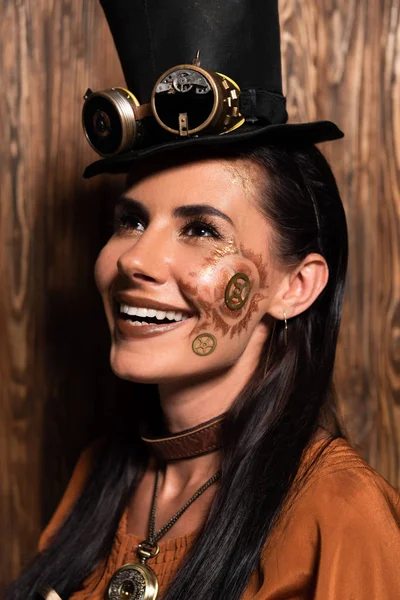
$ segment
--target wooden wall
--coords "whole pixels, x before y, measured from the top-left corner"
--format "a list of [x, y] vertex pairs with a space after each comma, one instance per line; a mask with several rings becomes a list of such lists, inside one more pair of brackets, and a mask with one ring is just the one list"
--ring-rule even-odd
[[[127, 392], [110, 373], [108, 365], [108, 334], [92, 278], [94, 258], [108, 234], [108, 199], [122, 188], [121, 177], [104, 177], [86, 182], [80, 177], [84, 167], [94, 156], [81, 134], [80, 115], [83, 94], [88, 86], [97, 89], [124, 81], [98, 0], [0, 0], [1, 155], [0, 166], [0, 288], [0, 492], [0, 589], [18, 573], [22, 564], [34, 553], [39, 532], [52, 513], [82, 447], [104, 427], [106, 413], [114, 394]], [[327, 118], [336, 121], [346, 133], [345, 140], [321, 145], [336, 174], [348, 215], [351, 253], [346, 301], [337, 366], [337, 382], [349, 435], [369, 462], [395, 485], [400, 486], [400, 124], [400, 0], [280, 0], [285, 85], [292, 122]]]

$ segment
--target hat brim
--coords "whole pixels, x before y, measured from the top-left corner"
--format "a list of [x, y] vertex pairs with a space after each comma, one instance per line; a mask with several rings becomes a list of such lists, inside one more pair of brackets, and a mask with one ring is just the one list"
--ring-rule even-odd
[[163, 153], [195, 146], [214, 147], [237, 144], [255, 139], [263, 143], [291, 143], [314, 144], [326, 141], [331, 141], [342, 138], [345, 134], [331, 121], [318, 121], [309, 123], [295, 124], [286, 124], [267, 125], [261, 128], [259, 124], [246, 123], [236, 130], [225, 135], [208, 135], [186, 138], [176, 138], [172, 140], [145, 148], [138, 149], [116, 156], [99, 160], [91, 164], [84, 170], [83, 178], [90, 178], [96, 175], [106, 173], [119, 173], [128, 172], [135, 161]]

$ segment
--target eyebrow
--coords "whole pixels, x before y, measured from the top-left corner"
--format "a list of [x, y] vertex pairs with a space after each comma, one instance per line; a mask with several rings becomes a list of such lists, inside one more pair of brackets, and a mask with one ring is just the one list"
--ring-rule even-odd
[[199, 204], [189, 205], [182, 206], [175, 208], [173, 212], [173, 216], [177, 218], [181, 218], [196, 217], [204, 215], [212, 216], [221, 218], [225, 220], [233, 226], [235, 226], [231, 218], [227, 215], [221, 211], [209, 205]]
[[[193, 204], [189, 205], [185, 205], [175, 208], [172, 213], [173, 217], [178, 218], [184, 218], [197, 217], [205, 215], [222, 218], [234, 227], [234, 224], [232, 220], [227, 214], [212, 206], [205, 204]], [[123, 195], [116, 200], [115, 206], [124, 205], [134, 208], [141, 212], [146, 218], [149, 218], [149, 210], [140, 202], [132, 198]]]
[[115, 200], [114, 209], [121, 207], [121, 208], [125, 207], [131, 210], [133, 209], [140, 213], [148, 220], [150, 215], [148, 210], [142, 203], [137, 200], [124, 195], [122, 195]]

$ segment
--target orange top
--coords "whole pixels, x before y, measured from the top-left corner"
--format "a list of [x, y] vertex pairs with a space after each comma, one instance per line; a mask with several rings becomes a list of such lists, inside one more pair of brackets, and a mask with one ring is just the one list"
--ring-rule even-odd
[[[393, 600], [400, 597], [400, 493], [366, 463], [344, 438], [337, 438], [330, 445], [291, 507], [277, 524], [262, 553], [259, 566], [248, 584], [243, 600], [310, 600]], [[113, 547], [105, 568], [101, 564], [84, 583], [84, 589], [71, 595], [70, 600], [87, 600], [103, 600], [110, 579], [115, 570], [128, 562], [136, 562], [136, 548], [141, 539], [126, 532], [127, 516], [126, 510], [118, 527]], [[192, 534], [159, 543], [161, 553], [148, 563], [157, 575], [160, 587], [159, 598], [174, 576], [185, 553], [197, 535]], [[81, 491], [91, 466], [91, 450], [84, 452], [78, 462], [64, 496], [55, 514], [39, 540], [39, 550], [43, 549], [62, 522]], [[311, 446], [308, 452], [320, 445], [319, 440]]]

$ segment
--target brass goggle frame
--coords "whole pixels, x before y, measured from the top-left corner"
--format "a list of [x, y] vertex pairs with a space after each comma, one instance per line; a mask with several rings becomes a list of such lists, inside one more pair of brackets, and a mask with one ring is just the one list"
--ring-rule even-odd
[[128, 89], [117, 87], [94, 92], [88, 89], [84, 97], [85, 102], [82, 111], [82, 123], [86, 139], [95, 151], [102, 156], [112, 156], [126, 152], [140, 143], [143, 134], [142, 121], [145, 117], [151, 116], [151, 109], [149, 104], [141, 105], [135, 96]]
[[85, 102], [82, 111], [82, 122], [85, 135], [90, 145], [100, 156], [109, 157], [124, 153], [141, 145], [146, 134], [143, 119], [150, 117], [164, 130], [171, 134], [181, 137], [197, 136], [201, 134], [225, 134], [241, 126], [244, 122], [239, 106], [240, 88], [232, 79], [222, 74], [201, 68], [198, 54], [192, 64], [183, 64], [170, 68], [159, 77], [152, 90], [150, 103], [141, 105], [131, 91], [119, 87], [93, 92], [89, 88], [84, 97]]

